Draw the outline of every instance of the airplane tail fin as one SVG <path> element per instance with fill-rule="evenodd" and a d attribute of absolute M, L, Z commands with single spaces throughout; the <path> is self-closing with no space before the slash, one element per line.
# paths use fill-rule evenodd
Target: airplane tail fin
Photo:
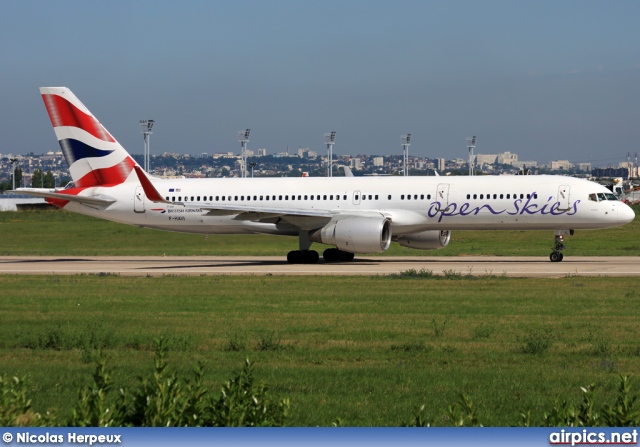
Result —
<path fill-rule="evenodd" d="M 133 170 L 137 164 L 126 150 L 121 146 L 72 92 L 67 87 L 41 87 L 40 91 L 64 156 L 69 168 L 72 179 L 76 188 L 82 188 L 98 186 L 114 186 L 127 181 L 139 181 Z"/>

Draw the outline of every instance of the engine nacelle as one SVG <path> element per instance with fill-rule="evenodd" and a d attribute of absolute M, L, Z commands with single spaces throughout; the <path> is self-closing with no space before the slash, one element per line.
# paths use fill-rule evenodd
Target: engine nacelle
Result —
<path fill-rule="evenodd" d="M 391 240 L 390 220 L 385 218 L 351 218 L 339 220 L 331 223 L 319 230 L 315 232 L 310 236 L 310 240 L 330 245 L 334 245 L 339 249 L 346 252 L 355 253 L 376 253 L 385 251 L 389 248 Z"/>
<path fill-rule="evenodd" d="M 426 250 L 432 250 L 446 247 L 449 244 L 451 236 L 451 232 L 447 230 L 431 230 L 422 232 L 399 236 L 396 241 L 402 246 L 415 249 Z"/>

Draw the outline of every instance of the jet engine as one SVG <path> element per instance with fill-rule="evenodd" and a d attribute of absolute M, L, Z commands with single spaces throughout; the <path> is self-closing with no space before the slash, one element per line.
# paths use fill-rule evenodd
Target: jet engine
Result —
<path fill-rule="evenodd" d="M 385 218 L 349 218 L 336 221 L 331 223 L 310 235 L 310 240 L 330 245 L 334 245 L 340 250 L 352 253 L 372 253 L 383 252 L 389 248 L 391 240 L 390 220 Z"/>
<path fill-rule="evenodd" d="M 402 246 L 415 249 L 426 250 L 432 250 L 446 247 L 450 243 L 451 233 L 449 230 L 431 230 L 422 232 L 399 236 L 398 235 L 397 242 Z"/>

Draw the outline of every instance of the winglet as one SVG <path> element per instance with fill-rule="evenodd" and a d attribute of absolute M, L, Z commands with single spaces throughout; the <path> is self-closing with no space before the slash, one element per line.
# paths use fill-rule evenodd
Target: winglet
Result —
<path fill-rule="evenodd" d="M 137 175 L 139 179 L 145 193 L 148 199 L 154 202 L 172 203 L 165 200 L 159 193 L 149 180 L 142 169 L 137 164 L 134 168 Z"/>

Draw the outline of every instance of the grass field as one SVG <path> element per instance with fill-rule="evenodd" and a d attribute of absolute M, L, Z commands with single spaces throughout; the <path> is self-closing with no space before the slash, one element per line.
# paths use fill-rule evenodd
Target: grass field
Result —
<path fill-rule="evenodd" d="M 265 235 L 211 235 L 205 240 L 204 236 L 150 230 L 101 220 L 59 210 L 54 211 L 0 212 L 0 255 L 82 256 L 99 255 L 283 255 L 298 247 L 297 238 Z M 382 255 L 441 256 L 465 255 L 530 256 L 548 256 L 553 245 L 553 231 L 458 231 L 453 233 L 450 246 L 436 251 L 414 250 L 402 247 L 395 243 Z M 640 256 L 640 219 L 636 219 L 631 223 L 623 227 L 605 230 L 579 231 L 573 236 L 566 238 L 567 249 L 565 256 Z M 311 246 L 320 252 L 325 248 L 320 244 Z M 640 206 L 635 206 L 636 214 L 640 213 Z"/>
<path fill-rule="evenodd" d="M 445 426 L 442 410 L 457 400 L 459 392 L 465 392 L 477 406 L 480 423 L 496 426 L 517 425 L 520 410 L 531 409 L 537 423 L 558 396 L 578 402 L 581 387 L 595 381 L 600 389 L 598 400 L 611 399 L 621 373 L 635 375 L 640 368 L 640 291 L 636 278 L 509 279 L 498 277 L 473 278 L 311 277 L 192 277 L 130 278 L 111 276 L 4 276 L 0 277 L 0 374 L 28 375 L 35 408 L 41 411 L 53 407 L 64 413 L 75 400 L 79 386 L 88 383 L 93 368 L 94 346 L 105 346 L 117 386 L 130 386 L 138 376 L 152 371 L 152 339 L 162 336 L 170 343 L 169 365 L 185 374 L 198 359 L 206 361 L 206 381 L 216 389 L 248 356 L 256 365 L 256 373 L 278 396 L 291 398 L 290 425 L 327 426 L 338 417 L 348 426 L 394 426 L 410 419 L 414 407 L 426 403 L 427 413 Z"/>

